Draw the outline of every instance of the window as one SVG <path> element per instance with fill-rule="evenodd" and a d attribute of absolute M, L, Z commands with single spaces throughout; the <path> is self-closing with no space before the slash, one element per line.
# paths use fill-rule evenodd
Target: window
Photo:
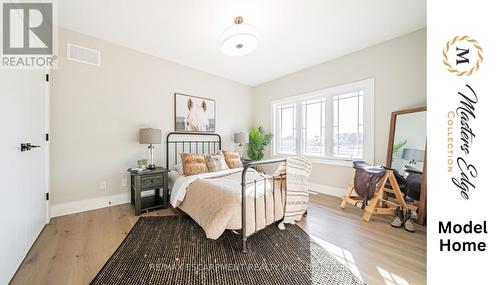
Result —
<path fill-rule="evenodd" d="M 363 158 L 363 122 L 362 118 L 363 108 L 363 91 L 358 91 L 333 97 L 333 157 L 342 158 L 348 160 Z"/>
<path fill-rule="evenodd" d="M 295 125 L 296 115 L 296 104 L 286 104 L 279 106 L 278 112 L 279 120 L 278 129 L 279 137 L 281 138 L 279 142 L 279 146 L 280 153 L 285 154 L 296 154 L 296 145 L 295 141 L 296 133 Z"/>
<path fill-rule="evenodd" d="M 303 155 L 308 157 L 321 159 L 350 161 L 355 160 L 364 160 L 372 164 L 373 160 L 373 99 L 374 79 L 362 81 L 326 89 L 273 102 L 272 106 L 273 120 L 273 128 L 275 136 L 273 148 L 274 155 Z"/>
<path fill-rule="evenodd" d="M 303 115 L 302 132 L 302 143 L 303 149 L 302 153 L 306 155 L 318 155 L 322 156 L 325 155 L 325 106 L 326 98 L 319 98 L 302 102 Z"/>

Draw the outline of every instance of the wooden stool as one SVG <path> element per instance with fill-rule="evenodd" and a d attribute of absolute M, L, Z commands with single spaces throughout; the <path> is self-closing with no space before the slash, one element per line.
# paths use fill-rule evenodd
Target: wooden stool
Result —
<path fill-rule="evenodd" d="M 369 222 L 371 216 L 375 214 L 384 215 L 395 215 L 397 206 L 402 206 L 403 211 L 407 211 L 407 206 L 401 191 L 392 170 L 386 170 L 384 177 L 377 184 L 373 197 L 368 201 L 368 205 L 364 209 L 363 221 Z M 353 196 L 354 186 L 354 179 L 349 185 L 346 193 L 343 197 L 340 207 L 345 208 L 348 202 L 356 206 L 360 203 L 363 204 L 363 199 L 357 196 Z M 384 192 L 391 193 L 395 195 L 397 203 L 384 199 Z M 386 188 L 385 185 L 388 180 L 392 189 Z"/>

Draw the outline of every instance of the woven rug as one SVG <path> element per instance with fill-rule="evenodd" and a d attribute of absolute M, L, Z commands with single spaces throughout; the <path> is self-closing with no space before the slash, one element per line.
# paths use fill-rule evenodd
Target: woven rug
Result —
<path fill-rule="evenodd" d="M 141 217 L 123 242 L 90 284 L 213 284 L 240 285 L 255 284 L 263 285 L 294 284 L 364 284 L 359 279 L 314 241 L 297 225 L 287 225 L 286 230 L 279 230 L 274 224 L 248 238 L 248 253 L 242 253 L 240 236 L 228 230 L 219 239 L 211 240 L 206 238 L 203 230 L 190 217 L 182 215 L 166 217 Z"/>

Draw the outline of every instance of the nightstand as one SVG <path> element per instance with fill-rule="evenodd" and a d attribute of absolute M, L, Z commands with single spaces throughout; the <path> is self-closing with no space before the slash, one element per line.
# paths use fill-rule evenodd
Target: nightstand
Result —
<path fill-rule="evenodd" d="M 141 212 L 146 212 L 150 210 L 162 208 L 167 208 L 169 204 L 168 185 L 168 171 L 162 167 L 157 167 L 156 169 L 140 174 L 131 173 L 131 201 L 135 208 L 135 214 L 136 216 L 141 214 Z M 150 191 L 154 190 L 154 195 L 142 196 L 142 192 Z"/>

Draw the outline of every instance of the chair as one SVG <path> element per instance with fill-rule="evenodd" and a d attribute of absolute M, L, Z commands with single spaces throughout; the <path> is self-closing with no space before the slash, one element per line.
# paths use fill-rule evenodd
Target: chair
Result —
<path fill-rule="evenodd" d="M 370 165 L 363 161 L 354 161 L 353 168 L 357 170 L 352 181 L 348 186 L 346 194 L 344 195 L 340 206 L 342 209 L 346 207 L 347 203 L 354 205 L 356 208 L 361 203 L 361 207 L 364 211 L 363 220 L 369 222 L 373 214 L 386 215 L 395 215 L 397 207 L 400 206 L 404 211 L 408 208 L 403 195 L 396 180 L 393 170 L 383 167 L 375 167 Z M 384 193 L 389 193 L 395 195 L 396 203 L 384 198 Z M 386 187 L 387 182 L 392 189 Z M 354 191 L 358 195 L 352 195 Z"/>

